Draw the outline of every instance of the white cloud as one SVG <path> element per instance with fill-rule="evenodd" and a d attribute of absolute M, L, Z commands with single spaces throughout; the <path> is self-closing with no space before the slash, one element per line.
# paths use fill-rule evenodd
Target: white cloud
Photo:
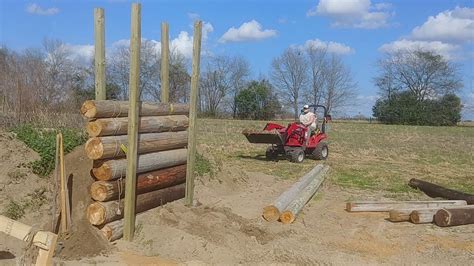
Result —
<path fill-rule="evenodd" d="M 255 20 L 253 20 L 244 23 L 238 28 L 231 27 L 227 32 L 226 31 L 223 35 L 218 41 L 222 43 L 232 42 L 255 41 L 273 37 L 277 35 L 277 31 L 272 29 L 263 29 L 261 24 Z"/>
<path fill-rule="evenodd" d="M 318 39 L 313 39 L 315 40 L 308 40 L 304 43 L 303 47 L 306 48 L 310 47 L 323 48 L 327 49 L 327 52 L 342 55 L 354 53 L 354 49 L 344 44 L 336 42 L 328 41 L 330 42 L 325 42 Z"/>
<path fill-rule="evenodd" d="M 59 13 L 60 10 L 59 9 L 55 7 L 49 8 L 46 9 L 42 7 L 35 3 L 31 3 L 26 7 L 26 11 L 31 14 L 42 15 L 48 16 L 50 15 L 54 15 L 58 13 Z"/>
<path fill-rule="evenodd" d="M 94 45 L 87 45 L 89 44 L 83 45 L 82 45 L 63 44 L 65 50 L 71 53 L 70 58 L 71 60 L 75 60 L 83 62 L 86 62 L 90 60 L 94 55 Z"/>
<path fill-rule="evenodd" d="M 188 12 L 187 15 L 190 20 L 194 21 L 199 19 L 200 17 L 201 16 L 197 13 L 192 12 Z"/>
<path fill-rule="evenodd" d="M 457 7 L 453 10 L 446 10 L 434 16 L 430 16 L 424 24 L 413 29 L 411 36 L 415 39 L 420 40 L 436 40 L 449 42 L 456 41 L 474 41 L 474 8 L 465 8 Z"/>
<path fill-rule="evenodd" d="M 405 39 L 401 39 L 387 44 L 382 45 L 378 51 L 391 53 L 400 50 L 411 50 L 420 49 L 432 51 L 437 53 L 443 56 L 449 60 L 457 59 L 459 56 L 458 54 L 462 48 L 458 45 L 445 43 L 438 41 L 418 41 Z"/>
<path fill-rule="evenodd" d="M 307 16 L 314 16 L 319 15 L 328 17 L 332 19 L 331 26 L 336 27 L 358 28 L 371 29 L 385 27 L 389 25 L 389 20 L 392 16 L 392 13 L 388 11 L 392 6 L 388 3 L 379 3 L 375 5 L 372 5 L 370 0 L 347 0 L 343 1 L 337 0 L 320 0 L 317 6 L 311 9 L 307 12 Z"/>

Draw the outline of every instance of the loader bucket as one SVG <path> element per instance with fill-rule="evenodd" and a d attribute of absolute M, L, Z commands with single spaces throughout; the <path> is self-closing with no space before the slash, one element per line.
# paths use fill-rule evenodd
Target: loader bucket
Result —
<path fill-rule="evenodd" d="M 245 130 L 241 133 L 246 136 L 246 137 L 250 143 L 272 144 L 279 145 L 283 145 L 284 141 L 282 136 L 277 130 L 265 131 L 259 131 Z"/>

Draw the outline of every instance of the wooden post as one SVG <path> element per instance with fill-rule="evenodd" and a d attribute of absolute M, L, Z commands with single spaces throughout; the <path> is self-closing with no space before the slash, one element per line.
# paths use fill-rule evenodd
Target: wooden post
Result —
<path fill-rule="evenodd" d="M 161 103 L 169 103 L 169 25 L 164 21 L 161 25 Z"/>
<path fill-rule="evenodd" d="M 137 3 L 132 4 L 131 23 L 130 59 L 129 101 L 128 147 L 127 158 L 126 185 L 125 190 L 124 213 L 124 232 L 123 232 L 125 240 L 131 241 L 134 235 L 135 223 L 136 184 L 137 158 L 138 117 L 139 112 L 137 103 L 139 100 L 139 73 L 140 57 L 141 35 L 141 4 Z"/>
<path fill-rule="evenodd" d="M 68 233 L 71 223 L 69 196 L 67 185 L 66 172 L 65 174 L 64 151 L 64 144 L 63 137 L 61 133 L 57 134 L 57 139 L 59 139 L 59 147 L 60 177 L 61 195 L 60 193 L 61 205 L 61 233 Z"/>
<path fill-rule="evenodd" d="M 196 146 L 196 129 L 197 107 L 200 64 L 201 39 L 202 29 L 202 21 L 196 21 L 194 25 L 194 34 L 193 53 L 192 72 L 191 83 L 190 104 L 189 117 L 188 140 L 187 166 L 186 177 L 186 181 L 185 204 L 190 207 L 193 203 L 194 189 L 194 177 Z"/>
<path fill-rule="evenodd" d="M 95 59 L 94 57 L 95 65 L 95 100 L 105 100 L 106 98 L 105 68 L 105 32 L 104 25 L 105 21 L 104 14 L 104 9 L 100 8 L 94 8 L 94 27 L 95 49 Z"/>

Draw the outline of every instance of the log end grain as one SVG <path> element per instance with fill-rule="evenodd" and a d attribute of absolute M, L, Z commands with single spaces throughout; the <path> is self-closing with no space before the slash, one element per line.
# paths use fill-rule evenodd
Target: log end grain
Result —
<path fill-rule="evenodd" d="M 96 121 L 91 121 L 87 123 L 86 128 L 86 130 L 87 132 L 90 137 L 96 137 L 100 135 L 103 129 L 102 127 L 102 123 L 98 122 L 100 121 L 94 120 Z"/>
<path fill-rule="evenodd" d="M 434 216 L 434 223 L 438 226 L 439 226 L 443 227 L 448 226 L 452 223 L 450 222 L 451 218 L 451 214 L 445 209 L 439 209 Z"/>
<path fill-rule="evenodd" d="M 87 118 L 93 118 L 96 116 L 97 112 L 96 106 L 94 101 L 92 100 L 86 100 L 83 104 L 80 109 L 81 114 Z"/>
<path fill-rule="evenodd" d="M 275 206 L 272 205 L 264 207 L 263 212 L 263 218 L 267 221 L 271 222 L 273 221 L 277 221 L 279 218 L 280 214 L 279 210 Z"/>
<path fill-rule="evenodd" d="M 89 159 L 96 160 L 101 159 L 104 153 L 104 147 L 102 142 L 100 138 L 94 137 L 88 140 L 85 145 L 85 152 Z"/>
<path fill-rule="evenodd" d="M 290 224 L 295 220 L 295 216 L 292 212 L 288 211 L 284 211 L 280 216 L 280 221 L 284 224 Z"/>
<path fill-rule="evenodd" d="M 112 241 L 113 232 L 112 228 L 106 225 L 101 229 L 100 228 L 100 232 L 101 232 L 103 237 L 108 241 Z"/>
<path fill-rule="evenodd" d="M 112 170 L 108 164 L 104 163 L 94 168 L 93 167 L 92 172 L 94 177 L 99 180 L 110 180 L 112 176 Z"/>
<path fill-rule="evenodd" d="M 413 211 L 410 215 L 410 220 L 412 223 L 419 224 L 420 222 L 420 216 L 419 212 L 415 210 L 416 211 Z"/>
<path fill-rule="evenodd" d="M 346 211 L 351 212 L 353 207 L 355 204 L 356 203 L 348 202 L 346 204 Z"/>
<path fill-rule="evenodd" d="M 89 222 L 93 225 L 100 225 L 104 223 L 106 219 L 106 209 L 100 204 L 96 202 L 94 202 L 87 207 L 86 212 L 87 218 Z"/>
<path fill-rule="evenodd" d="M 105 201 L 107 198 L 108 193 L 107 192 L 108 190 L 106 186 L 104 186 L 103 181 L 99 181 L 92 183 L 90 187 L 90 192 L 91 198 L 97 201 Z"/>

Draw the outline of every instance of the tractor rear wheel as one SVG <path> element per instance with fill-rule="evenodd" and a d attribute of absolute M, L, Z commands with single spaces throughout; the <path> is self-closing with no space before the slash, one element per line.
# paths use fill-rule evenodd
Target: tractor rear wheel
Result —
<path fill-rule="evenodd" d="M 320 142 L 316 147 L 313 152 L 313 156 L 318 160 L 326 160 L 329 154 L 328 146 L 326 142 Z"/>
<path fill-rule="evenodd" d="M 278 151 L 273 147 L 271 146 L 267 148 L 266 152 L 266 156 L 267 160 L 269 160 L 273 161 L 277 160 L 278 156 Z"/>
<path fill-rule="evenodd" d="M 295 150 L 290 152 L 289 152 L 288 156 L 287 156 L 290 161 L 296 163 L 302 163 L 304 161 L 305 155 L 304 151 L 302 150 Z"/>

